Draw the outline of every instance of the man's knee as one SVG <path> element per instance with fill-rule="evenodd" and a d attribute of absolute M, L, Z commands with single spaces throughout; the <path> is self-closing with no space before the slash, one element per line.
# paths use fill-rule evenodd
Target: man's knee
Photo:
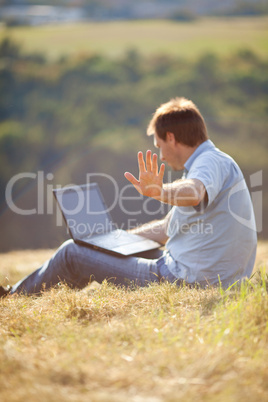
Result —
<path fill-rule="evenodd" d="M 58 248 L 54 257 L 64 260 L 65 263 L 71 263 L 75 254 L 77 253 L 77 247 L 80 247 L 71 239 L 66 241 Z"/>

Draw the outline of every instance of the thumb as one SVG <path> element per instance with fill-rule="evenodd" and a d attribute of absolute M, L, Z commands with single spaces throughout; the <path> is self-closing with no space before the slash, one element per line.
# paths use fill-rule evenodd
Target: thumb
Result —
<path fill-rule="evenodd" d="M 139 182 L 131 173 L 127 172 L 126 171 L 124 175 L 125 177 L 128 181 L 129 181 L 135 186 L 139 186 Z"/>
<path fill-rule="evenodd" d="M 124 175 L 127 180 L 130 181 L 130 182 L 141 195 L 142 193 L 140 187 L 140 183 L 131 173 L 127 172 L 126 171 Z"/>

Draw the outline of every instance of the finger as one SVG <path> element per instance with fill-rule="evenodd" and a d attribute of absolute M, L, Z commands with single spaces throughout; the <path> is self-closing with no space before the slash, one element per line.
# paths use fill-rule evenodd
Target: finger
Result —
<path fill-rule="evenodd" d="M 146 155 L 146 163 L 147 171 L 150 172 L 152 171 L 152 164 L 151 155 L 151 151 L 149 150 L 147 150 Z"/>
<path fill-rule="evenodd" d="M 160 167 L 159 174 L 160 175 L 158 175 L 161 180 L 163 180 L 165 169 L 165 165 L 163 162 Z"/>
<path fill-rule="evenodd" d="M 152 162 L 152 171 L 154 175 L 157 175 L 158 171 L 157 156 L 158 155 L 154 153 L 153 155 Z"/>
<path fill-rule="evenodd" d="M 139 169 L 140 173 L 142 173 L 146 171 L 145 164 L 143 156 L 143 154 L 144 153 L 140 152 L 138 154 L 138 161 Z"/>

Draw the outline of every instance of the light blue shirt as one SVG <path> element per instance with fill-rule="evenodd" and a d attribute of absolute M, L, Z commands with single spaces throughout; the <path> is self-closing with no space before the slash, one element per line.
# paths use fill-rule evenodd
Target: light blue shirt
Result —
<path fill-rule="evenodd" d="M 173 207 L 167 233 L 169 237 L 166 247 L 168 251 L 167 256 L 167 263 L 170 270 L 176 277 L 184 279 L 188 283 L 198 283 L 202 286 L 219 284 L 219 277 L 222 285 L 226 287 L 237 281 L 250 276 L 255 262 L 257 242 L 255 219 L 250 195 L 240 168 L 232 158 L 215 147 L 211 141 L 207 140 L 198 147 L 185 164 L 185 178 L 190 179 L 199 179 L 204 185 L 208 195 L 208 202 L 206 206 L 192 207 Z"/>

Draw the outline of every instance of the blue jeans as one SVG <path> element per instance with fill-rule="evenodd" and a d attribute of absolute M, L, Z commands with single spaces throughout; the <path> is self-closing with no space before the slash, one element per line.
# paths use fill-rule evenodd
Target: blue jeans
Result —
<path fill-rule="evenodd" d="M 142 256 L 121 257 L 108 254 L 74 243 L 73 240 L 68 240 L 60 247 L 52 257 L 41 267 L 25 278 L 20 281 L 12 287 L 11 293 L 38 294 L 44 289 L 48 289 L 62 281 L 72 288 L 82 289 L 94 280 L 100 283 L 105 279 L 117 285 L 129 286 L 133 284 L 137 286 L 146 286 L 150 283 L 155 282 L 159 282 L 164 279 L 170 282 L 174 282 L 178 280 L 168 269 L 165 263 L 165 256 L 162 251 L 156 250 L 142 254 Z"/>

